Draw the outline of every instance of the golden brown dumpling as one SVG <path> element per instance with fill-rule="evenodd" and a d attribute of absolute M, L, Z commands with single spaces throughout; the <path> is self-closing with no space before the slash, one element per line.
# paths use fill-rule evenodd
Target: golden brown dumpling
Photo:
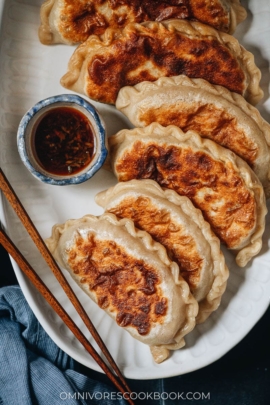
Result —
<path fill-rule="evenodd" d="M 262 235 L 264 231 L 266 210 L 265 197 L 261 183 L 247 164 L 234 153 L 207 139 L 203 139 L 193 131 L 183 132 L 176 126 L 163 127 L 155 123 L 145 128 L 136 128 L 132 130 L 123 130 L 109 138 L 112 168 L 119 181 L 123 182 L 133 179 L 152 179 L 156 181 L 163 187 L 172 189 L 181 195 L 189 197 L 195 206 L 201 209 L 205 219 L 209 222 L 214 232 L 227 247 L 237 251 L 236 261 L 239 266 L 245 266 L 249 260 L 261 250 L 262 244 Z"/>
<path fill-rule="evenodd" d="M 186 280 L 193 295 L 199 304 L 199 312 L 196 319 L 197 323 L 203 322 L 219 306 L 222 295 L 225 290 L 229 273 L 225 263 L 224 257 L 220 250 L 220 241 L 212 232 L 209 225 L 203 218 L 201 211 L 195 208 L 188 197 L 181 196 L 172 190 L 161 188 L 154 180 L 132 180 L 127 182 L 120 183 L 104 192 L 99 193 L 94 200 L 105 209 L 120 218 L 128 218 L 133 221 L 136 227 L 149 233 L 154 239 L 165 247 L 171 260 L 178 264 L 181 276 Z"/>
<path fill-rule="evenodd" d="M 263 93 L 259 85 L 261 74 L 254 62 L 254 56 L 243 48 L 235 38 L 227 34 L 219 32 L 212 28 L 200 23 L 174 19 L 162 22 L 148 22 L 140 24 L 128 24 L 123 30 L 117 29 L 109 29 L 101 36 L 91 36 L 76 49 L 69 62 L 68 71 L 61 79 L 61 84 L 68 89 L 85 94 L 96 101 L 114 104 L 120 89 L 125 86 L 132 86 L 143 81 L 154 81 L 163 76 L 169 77 L 184 74 L 189 77 L 196 78 L 202 78 L 214 84 L 223 86 L 234 92 L 241 94 L 254 105 L 262 98 Z"/>
<path fill-rule="evenodd" d="M 167 20 L 171 18 L 196 20 L 214 27 L 215 29 L 230 33 L 234 32 L 237 24 L 246 18 L 246 11 L 240 4 L 240 0 L 205 0 L 199 3 L 197 0 L 185 0 L 181 1 L 169 0 L 154 0 L 150 1 L 142 0 L 135 0 L 128 2 L 124 0 L 46 0 L 41 7 L 41 25 L 39 31 L 39 35 L 41 42 L 45 44 L 60 43 L 72 44 L 85 41 L 91 35 L 102 35 L 107 27 L 114 28 L 122 28 L 129 23 L 134 22 L 140 23 L 146 21 L 160 21 Z"/>
<path fill-rule="evenodd" d="M 160 362 L 167 358 L 170 350 L 178 349 L 184 345 L 184 336 L 194 328 L 196 316 L 198 312 L 198 304 L 191 294 L 188 285 L 179 274 L 178 266 L 169 260 L 165 248 L 160 244 L 153 241 L 149 234 L 135 229 L 134 224 L 131 220 L 124 219 L 120 220 L 111 214 L 105 214 L 99 217 L 89 215 L 76 220 L 69 220 L 65 224 L 53 226 L 52 235 L 46 242 L 52 254 L 62 267 L 66 268 L 77 283 L 88 295 L 94 301 L 116 321 L 118 325 L 126 329 L 133 337 L 150 346 L 154 357 L 155 361 Z"/>
<path fill-rule="evenodd" d="M 145 127 L 153 122 L 157 122 L 164 126 L 173 125 L 180 127 L 183 131 L 194 130 L 202 136 L 213 140 L 219 144 L 233 151 L 250 165 L 264 186 L 266 196 L 270 197 L 270 126 L 261 116 L 258 110 L 249 104 L 241 95 L 233 93 L 221 86 L 215 86 L 202 79 L 191 79 L 183 75 L 172 77 L 163 77 L 154 82 L 142 82 L 133 87 L 129 86 L 121 89 L 116 102 L 116 107 L 126 115 L 135 127 Z"/>

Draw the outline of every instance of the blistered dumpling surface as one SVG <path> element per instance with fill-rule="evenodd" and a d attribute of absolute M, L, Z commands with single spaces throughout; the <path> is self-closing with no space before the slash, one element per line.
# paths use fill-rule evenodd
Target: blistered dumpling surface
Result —
<path fill-rule="evenodd" d="M 133 86 L 128 86 L 121 89 L 116 102 L 116 107 L 126 115 L 135 127 L 144 127 L 156 122 L 163 126 L 176 125 L 184 131 L 194 130 L 201 136 L 212 140 L 234 152 L 249 164 L 263 184 L 267 196 L 270 196 L 270 126 L 261 116 L 258 110 L 247 102 L 241 95 L 232 92 L 221 86 L 215 86 L 202 79 L 191 79 L 183 75 L 172 77 L 163 77 L 154 82 L 143 82 Z"/>
<path fill-rule="evenodd" d="M 200 211 L 194 207 L 187 197 L 180 196 L 172 190 L 162 190 L 157 183 L 151 180 L 133 180 L 123 183 L 119 183 L 114 187 L 98 194 L 95 201 L 109 212 L 121 218 L 129 218 L 133 220 L 136 227 L 146 231 L 166 248 L 170 258 L 179 266 L 181 276 L 186 280 L 193 295 L 199 303 L 199 313 L 197 317 L 197 322 L 202 322 L 218 307 L 222 295 L 225 290 L 228 276 L 228 270 L 225 264 L 224 258 L 220 250 L 220 242 L 211 230 L 209 224 L 205 222 Z"/>
<path fill-rule="evenodd" d="M 230 33 L 234 31 L 237 24 L 246 18 L 246 11 L 240 4 L 239 0 L 206 0 L 200 4 L 195 0 L 186 0 L 179 2 L 172 0 L 161 1 L 159 0 L 133 0 L 132 2 L 124 0 L 119 1 L 105 0 L 82 0 L 78 1 L 72 0 L 47 0 L 42 4 L 40 13 L 41 19 L 41 25 L 39 31 L 39 35 L 41 42 L 45 44 L 60 43 L 72 44 L 85 41 L 91 35 L 98 35 L 103 34 L 106 28 L 122 28 L 130 22 L 159 21 L 166 20 L 172 18 L 197 20 L 214 27 L 219 30 Z"/>
<path fill-rule="evenodd" d="M 178 267 L 169 260 L 165 248 L 158 243 L 153 241 L 149 234 L 135 229 L 132 221 L 124 219 L 120 220 L 111 214 L 105 214 L 99 218 L 89 215 L 77 220 L 71 220 L 62 225 L 57 225 L 53 228 L 52 237 L 47 240 L 47 245 L 58 262 L 69 271 L 71 275 L 86 293 L 122 327 L 128 330 L 131 335 L 146 344 L 155 347 L 155 360 L 159 362 L 164 360 L 168 355 L 168 349 L 178 349 L 184 345 L 183 337 L 194 328 L 198 308 L 197 303 L 191 294 L 187 283 L 180 277 Z"/>
<path fill-rule="evenodd" d="M 230 35 L 216 31 L 204 24 L 173 19 L 161 23 L 155 22 L 148 22 L 141 24 L 129 24 L 122 30 L 108 28 L 102 36 L 91 36 L 76 49 L 69 62 L 67 73 L 61 78 L 61 84 L 66 88 L 84 94 L 97 101 L 111 104 L 115 104 L 119 90 L 125 86 L 132 86 L 144 81 L 154 81 L 161 77 L 169 77 L 184 74 L 189 77 L 203 78 L 213 84 L 224 86 L 231 91 L 241 94 L 252 104 L 256 104 L 262 97 L 263 93 L 259 85 L 261 74 L 254 62 L 254 56 L 243 48 L 235 38 Z"/>
<path fill-rule="evenodd" d="M 266 206 L 264 193 L 261 183 L 246 163 L 230 151 L 209 140 L 200 138 L 195 132 L 191 131 L 184 133 L 175 126 L 162 127 L 158 124 L 153 124 L 145 128 L 120 131 L 116 136 L 109 137 L 112 167 L 119 181 L 127 181 L 133 179 L 154 179 L 163 187 L 172 189 L 181 195 L 189 197 L 197 208 L 201 209 L 205 218 L 210 224 L 214 232 L 227 247 L 238 251 L 236 262 L 243 267 L 250 259 L 260 251 L 262 244 L 262 236 L 265 225 Z"/>

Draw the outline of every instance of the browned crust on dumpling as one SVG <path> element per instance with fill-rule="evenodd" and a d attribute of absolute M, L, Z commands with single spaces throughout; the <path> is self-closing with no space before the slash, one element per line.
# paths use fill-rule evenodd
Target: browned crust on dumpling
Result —
<path fill-rule="evenodd" d="M 183 75 L 172 77 L 163 77 L 154 82 L 142 82 L 133 87 L 129 86 L 121 89 L 116 102 L 116 107 L 126 115 L 135 127 L 143 127 L 155 122 L 164 126 L 175 125 L 184 131 L 193 130 L 200 134 L 200 136 L 210 139 L 233 151 L 250 165 L 262 183 L 267 197 L 269 197 L 270 181 L 270 126 L 261 116 L 258 110 L 247 102 L 241 95 L 231 92 L 223 87 L 213 85 L 202 79 L 191 79 Z"/>
<path fill-rule="evenodd" d="M 151 346 L 158 345 L 154 357 L 155 361 L 160 362 L 167 358 L 170 350 L 175 350 L 184 346 L 184 336 L 195 327 L 195 319 L 198 313 L 198 304 L 191 294 L 188 285 L 180 275 L 178 266 L 170 260 L 164 247 L 153 240 L 149 233 L 136 229 L 132 220 L 118 218 L 112 214 L 106 213 L 99 217 L 88 215 L 75 220 L 69 220 L 53 227 L 51 237 L 46 240 L 46 244 L 59 265 L 67 269 L 72 277 L 85 293 L 135 338 Z"/>
<path fill-rule="evenodd" d="M 116 314 L 116 321 L 120 326 L 125 327 L 129 326 L 136 328 L 140 335 L 145 335 L 149 333 L 152 324 L 157 323 L 162 324 L 167 310 L 167 298 L 162 296 L 162 292 L 159 287 L 160 281 L 155 269 L 143 261 L 131 256 L 123 247 L 110 240 L 106 241 L 100 241 L 94 234 L 89 234 L 86 240 L 78 236 L 75 243 L 68 252 L 68 262 L 70 267 L 79 278 L 81 283 L 86 285 L 96 295 L 98 305 L 103 309 L 108 308 Z"/>
<path fill-rule="evenodd" d="M 211 230 L 209 225 L 203 218 L 201 211 L 195 208 L 189 198 L 178 195 L 174 190 L 163 189 L 153 180 L 132 180 L 131 181 L 119 183 L 115 186 L 97 194 L 94 200 L 108 212 L 113 213 L 120 218 L 128 218 L 132 220 L 137 228 L 147 231 L 153 239 L 161 243 L 165 247 L 170 258 L 178 264 L 181 276 L 185 278 L 195 299 L 199 304 L 199 312 L 196 319 L 197 323 L 203 322 L 219 306 L 222 295 L 225 290 L 229 273 L 225 263 L 224 257 L 220 249 L 220 241 Z"/>
<path fill-rule="evenodd" d="M 137 140 L 122 159 L 117 162 L 116 169 L 119 174 L 119 181 L 125 181 L 133 179 L 154 179 L 162 186 L 174 190 L 181 195 L 189 197 L 196 206 L 201 209 L 206 220 L 210 222 L 213 230 L 227 247 L 232 248 L 239 245 L 240 241 L 254 229 L 256 214 L 256 205 L 251 192 L 247 190 L 242 178 L 236 173 L 232 165 L 227 165 L 215 160 L 203 151 L 195 152 L 190 148 L 186 148 L 176 145 L 158 145 L 154 142 L 149 141 L 144 142 Z M 206 188 L 216 191 L 208 194 L 202 199 L 199 192 Z M 211 212 L 211 206 L 217 206 L 218 215 Z M 224 203 L 219 206 L 221 195 Z"/>
<path fill-rule="evenodd" d="M 125 86 L 132 86 L 143 81 L 154 81 L 163 76 L 175 76 L 183 74 L 189 77 L 205 79 L 211 83 L 223 86 L 234 92 L 241 94 L 251 102 L 256 104 L 263 94 L 259 86 L 261 74 L 254 62 L 254 56 L 243 48 L 235 38 L 199 23 L 176 20 L 171 20 L 161 23 L 153 22 L 127 25 L 123 31 L 108 29 L 102 37 L 91 37 L 75 51 L 69 63 L 68 72 L 61 80 L 61 84 L 65 87 L 78 92 L 83 92 L 91 98 L 101 102 L 114 104 L 120 89 Z"/>
<path fill-rule="evenodd" d="M 119 181 L 127 181 L 133 179 L 152 179 L 156 181 L 163 187 L 172 189 L 181 195 L 189 197 L 196 207 L 201 209 L 205 219 L 210 223 L 213 230 L 223 243 L 229 248 L 239 250 L 236 260 L 239 265 L 243 266 L 261 249 L 262 243 L 261 237 L 264 229 L 266 209 L 265 198 L 261 184 L 248 165 L 233 153 L 209 140 L 200 138 L 195 132 L 190 131 L 185 134 L 174 126 L 162 127 L 158 124 L 153 124 L 143 129 L 123 130 L 109 139 L 113 169 Z"/>
<path fill-rule="evenodd" d="M 159 109 L 146 111 L 142 113 L 141 118 L 145 123 L 146 126 L 154 122 L 157 122 L 164 126 L 171 125 L 175 125 L 179 127 L 185 132 L 189 130 L 194 130 L 202 136 L 213 140 L 219 144 L 228 148 L 233 151 L 249 163 L 252 168 L 258 154 L 258 148 L 254 141 L 245 137 L 243 129 L 239 127 L 235 118 L 228 111 L 218 108 L 213 104 L 200 106 L 195 104 L 187 106 L 185 102 L 180 102 L 168 110 L 165 106 L 157 108 Z"/>
<path fill-rule="evenodd" d="M 148 232 L 155 240 L 164 245 L 170 254 L 170 258 L 178 264 L 181 274 L 191 288 L 191 293 L 195 289 L 200 279 L 200 275 L 203 259 L 201 255 L 199 255 L 195 241 L 191 236 L 186 234 L 183 228 L 178 224 L 177 226 L 173 224 L 173 218 L 170 217 L 168 210 L 160 210 L 158 206 L 154 206 L 151 202 L 149 198 L 142 196 L 137 198 L 129 196 L 119 203 L 116 207 L 108 209 L 108 211 L 120 218 L 127 218 L 132 219 L 137 227 Z"/>
<path fill-rule="evenodd" d="M 123 0 L 119 1 L 115 0 L 103 0 L 91 1 L 87 0 L 81 1 L 67 0 L 63 0 L 58 3 L 59 10 L 56 17 L 57 30 L 63 39 L 62 41 L 68 43 L 75 43 L 84 42 L 91 35 L 102 35 L 108 27 L 113 28 L 122 28 L 129 23 L 135 22 L 140 23 L 146 21 L 161 21 L 173 18 L 180 19 L 195 20 L 211 26 L 218 30 L 231 33 L 235 30 L 236 25 L 245 18 L 246 14 L 244 8 L 239 4 L 239 0 L 234 0 L 225 2 L 208 0 L 201 2 L 197 0 L 182 0 L 181 2 L 174 0 L 158 1 L 160 0 L 134 0 L 130 2 Z M 52 10 L 55 0 L 46 0 L 41 7 L 41 25 L 39 30 L 39 34 L 41 42 L 47 44 L 54 42 L 53 34 L 49 35 L 50 28 L 48 23 L 49 15 Z"/>
<path fill-rule="evenodd" d="M 209 2 L 205 1 L 198 2 L 198 0 L 190 0 L 190 7 L 192 10 L 194 17 L 189 19 L 194 19 L 203 23 L 209 25 L 218 30 L 228 33 L 234 33 L 236 26 L 246 18 L 247 14 L 246 10 L 241 5 L 239 0 L 231 0 L 223 2 L 223 7 L 221 3 L 217 4 L 213 4 L 210 0 Z"/>

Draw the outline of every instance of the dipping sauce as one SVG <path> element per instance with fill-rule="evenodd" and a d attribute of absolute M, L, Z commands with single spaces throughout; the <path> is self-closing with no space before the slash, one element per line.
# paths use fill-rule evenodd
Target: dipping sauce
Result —
<path fill-rule="evenodd" d="M 38 124 L 35 132 L 34 145 L 37 157 L 41 165 L 47 172 L 58 175 L 68 175 L 75 174 L 87 167 L 93 158 L 95 150 L 95 140 L 92 128 L 86 116 L 79 111 L 71 107 L 58 107 L 47 113 Z"/>

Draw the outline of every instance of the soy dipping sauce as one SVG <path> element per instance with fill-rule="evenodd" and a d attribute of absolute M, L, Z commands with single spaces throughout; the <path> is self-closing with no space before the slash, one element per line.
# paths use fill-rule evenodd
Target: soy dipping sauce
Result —
<path fill-rule="evenodd" d="M 71 107 L 57 107 L 48 112 L 39 122 L 35 131 L 34 142 L 35 151 L 38 159 L 43 168 L 48 172 L 56 175 L 67 176 L 78 173 L 88 166 L 94 156 L 95 148 L 95 137 L 91 126 L 87 117 L 79 111 Z"/>

